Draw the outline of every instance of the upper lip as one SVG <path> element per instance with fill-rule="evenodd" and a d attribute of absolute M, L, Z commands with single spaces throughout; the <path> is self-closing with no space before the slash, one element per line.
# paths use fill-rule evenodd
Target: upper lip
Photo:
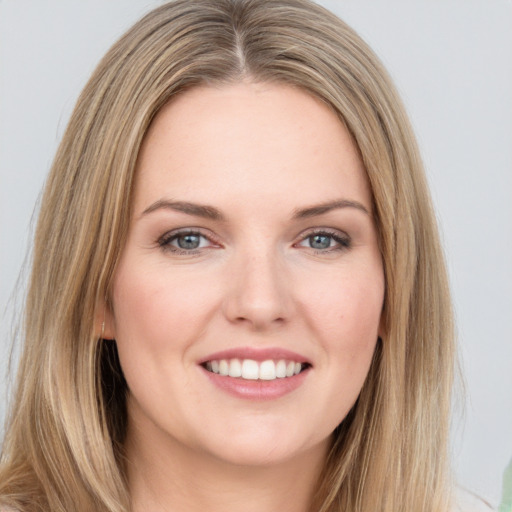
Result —
<path fill-rule="evenodd" d="M 310 360 L 304 356 L 296 352 L 287 349 L 276 347 L 263 348 L 249 347 L 241 347 L 237 348 L 233 348 L 220 351 L 211 354 L 199 361 L 199 364 L 203 364 L 209 361 L 219 360 L 240 359 L 249 359 L 261 362 L 267 360 L 285 360 L 311 364 Z"/>

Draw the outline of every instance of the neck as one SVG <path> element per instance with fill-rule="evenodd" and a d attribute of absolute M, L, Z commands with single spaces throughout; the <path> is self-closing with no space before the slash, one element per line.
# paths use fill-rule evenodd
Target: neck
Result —
<path fill-rule="evenodd" d="M 189 447 L 172 438 L 166 437 L 165 442 L 148 436 L 146 432 L 129 428 L 126 446 L 127 472 L 133 512 L 141 512 L 149 510 L 153 512 L 193 512 L 207 510 L 211 512 L 229 511 L 260 512 L 307 512 L 326 456 L 327 444 L 299 454 L 287 460 L 261 465 L 238 465 Z"/>

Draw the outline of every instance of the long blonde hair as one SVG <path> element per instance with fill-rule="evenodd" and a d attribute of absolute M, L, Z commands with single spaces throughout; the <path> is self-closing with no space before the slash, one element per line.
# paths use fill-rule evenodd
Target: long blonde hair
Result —
<path fill-rule="evenodd" d="M 123 443 L 126 421 L 125 399 L 126 387 L 113 344 L 102 340 L 94 325 L 98 305 L 109 297 L 111 282 L 127 234 L 135 166 L 140 146 L 154 116 L 173 96 L 198 84 L 222 84 L 247 79 L 284 83 L 307 90 L 333 108 L 352 135 L 364 161 L 371 187 L 386 279 L 384 311 L 385 335 L 378 343 L 371 369 L 356 405 L 334 433 L 332 446 L 310 508 L 316 512 L 446 512 L 448 504 L 448 467 L 447 444 L 454 354 L 451 308 L 443 258 L 419 153 L 407 117 L 387 73 L 367 45 L 343 21 L 308 0 L 177 0 L 154 10 L 135 25 L 106 54 L 80 96 L 56 156 L 45 188 L 35 239 L 32 271 L 25 311 L 24 342 L 14 399 L 5 435 L 0 472 L 0 500 L 23 511 L 128 511 L 131 505 L 123 471 Z"/>

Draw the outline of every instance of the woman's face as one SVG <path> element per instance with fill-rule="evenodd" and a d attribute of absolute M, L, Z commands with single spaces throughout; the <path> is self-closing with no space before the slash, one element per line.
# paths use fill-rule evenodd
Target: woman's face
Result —
<path fill-rule="evenodd" d="M 324 104 L 294 87 L 264 83 L 242 83 L 218 87 L 197 87 L 177 97 L 157 115 L 144 142 L 138 162 L 131 227 L 114 281 L 112 310 L 108 315 L 109 332 L 117 341 L 121 364 L 128 384 L 129 437 L 137 443 L 150 443 L 162 450 L 178 448 L 196 456 L 212 457 L 236 464 L 269 464 L 292 459 L 312 451 L 325 451 L 331 433 L 354 404 L 368 372 L 379 333 L 384 291 L 383 269 L 372 212 L 372 202 L 363 164 L 346 129 Z"/>

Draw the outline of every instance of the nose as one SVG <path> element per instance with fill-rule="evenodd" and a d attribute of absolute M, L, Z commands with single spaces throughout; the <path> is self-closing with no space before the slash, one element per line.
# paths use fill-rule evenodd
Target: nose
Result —
<path fill-rule="evenodd" d="M 283 263 L 275 252 L 269 250 L 245 255 L 238 256 L 234 265 L 230 268 L 227 280 L 227 291 L 224 302 L 224 313 L 229 322 L 245 325 L 252 330 L 262 331 L 282 325 L 290 320 L 293 310 L 293 304 L 290 281 Z"/>

